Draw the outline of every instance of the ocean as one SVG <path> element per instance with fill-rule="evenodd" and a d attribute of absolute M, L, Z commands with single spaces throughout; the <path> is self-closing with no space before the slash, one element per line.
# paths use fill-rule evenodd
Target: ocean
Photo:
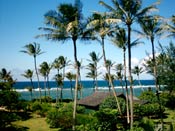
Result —
<path fill-rule="evenodd" d="M 155 90 L 154 80 L 141 80 L 141 86 L 140 86 L 138 81 L 136 80 L 135 79 L 133 86 L 133 90 L 134 96 L 139 96 L 140 94 L 143 90 L 148 90 L 151 86 L 151 88 L 154 92 Z M 20 93 L 20 99 L 29 100 L 31 99 L 31 95 L 27 88 L 27 87 L 31 87 L 31 83 L 27 81 L 25 82 L 16 82 L 13 87 L 14 89 L 15 90 Z M 83 87 L 81 92 L 78 92 L 78 98 L 82 98 L 90 95 L 94 92 L 93 87 L 93 81 L 87 80 L 89 81 L 81 81 Z M 63 99 L 70 99 L 72 98 L 71 91 L 71 85 L 69 81 L 64 81 L 63 92 Z M 57 85 L 55 81 L 50 81 L 49 86 L 50 84 L 50 96 L 53 98 L 51 99 L 56 99 L 56 95 Z M 108 84 L 107 82 L 103 80 L 99 80 L 98 83 L 98 91 L 108 91 L 109 89 Z M 123 92 L 122 86 L 121 85 L 119 81 L 114 81 L 115 90 L 120 93 Z M 39 90 L 37 87 L 37 82 L 33 82 L 35 88 L 32 94 L 33 94 L 33 98 L 39 98 Z M 44 81 L 40 82 L 41 92 L 42 96 L 45 96 Z M 58 96 L 60 99 L 60 89 L 58 86 Z M 48 89 L 46 89 L 46 95 L 48 95 Z M 73 80 L 73 85 L 75 85 L 75 83 Z M 125 89 L 124 92 L 125 94 Z M 129 90 L 129 87 L 128 88 Z"/>

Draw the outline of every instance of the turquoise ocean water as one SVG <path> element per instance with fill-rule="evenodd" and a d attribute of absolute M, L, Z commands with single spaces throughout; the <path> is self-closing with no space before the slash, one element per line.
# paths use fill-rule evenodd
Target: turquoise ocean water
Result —
<path fill-rule="evenodd" d="M 155 87 L 154 82 L 153 80 L 141 80 L 141 87 L 138 82 L 139 81 L 135 81 L 133 85 L 133 92 L 135 96 L 139 96 L 142 91 L 144 90 L 148 90 L 148 89 L 150 86 L 152 90 L 155 91 Z M 14 89 L 15 90 L 21 94 L 21 99 L 30 100 L 31 98 L 30 92 L 25 88 L 31 86 L 31 83 L 29 82 L 16 82 L 13 87 Z M 94 90 L 93 89 L 93 81 L 83 81 L 81 82 L 83 87 L 82 89 L 82 93 L 81 96 L 79 91 L 78 94 L 79 98 L 88 96 L 92 94 Z M 70 82 L 68 81 L 64 81 L 63 92 L 63 99 L 71 99 L 71 95 Z M 99 80 L 98 83 L 98 91 L 109 91 L 108 83 L 107 82 L 103 80 Z M 57 86 L 56 82 L 52 81 L 49 83 L 50 87 L 50 96 L 54 99 L 56 98 L 56 94 Z M 114 81 L 114 84 L 116 92 L 123 92 L 122 86 L 121 85 L 119 81 Z M 35 88 L 33 92 L 33 97 L 39 97 L 39 90 L 37 87 L 37 82 L 34 82 L 34 86 Z M 44 82 L 40 82 L 40 84 L 42 96 L 45 96 Z M 58 97 L 60 97 L 60 88 L 58 88 Z M 46 93 L 48 96 L 48 89 L 46 89 Z M 73 82 L 73 85 L 75 85 L 75 82 Z M 124 91 L 125 93 L 125 90 Z"/>

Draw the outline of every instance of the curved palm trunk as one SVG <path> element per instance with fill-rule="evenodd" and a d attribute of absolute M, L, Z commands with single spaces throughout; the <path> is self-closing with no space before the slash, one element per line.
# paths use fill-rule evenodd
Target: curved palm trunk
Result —
<path fill-rule="evenodd" d="M 77 39 L 73 39 L 74 54 L 75 63 L 76 65 L 75 64 L 76 68 L 75 66 L 76 70 L 77 68 L 76 73 L 75 87 L 74 94 L 74 99 L 73 114 L 73 123 L 72 130 L 74 131 L 75 129 L 76 120 L 76 116 L 77 102 L 77 96 L 78 92 L 77 94 L 78 89 L 78 85 L 79 73 L 80 72 L 79 69 L 80 71 L 78 64 L 77 55 L 76 40 Z"/>
<path fill-rule="evenodd" d="M 98 91 L 98 83 L 97 74 L 98 76 L 97 71 L 97 64 L 96 66 L 95 79 L 95 90 Z"/>
<path fill-rule="evenodd" d="M 141 83 L 139 75 L 137 75 L 139 84 L 142 90 L 143 93 L 144 90 Z"/>
<path fill-rule="evenodd" d="M 57 83 L 56 96 L 56 103 L 60 102 L 59 101 L 58 96 L 58 90 L 59 84 Z M 59 73 L 59 68 L 58 70 L 58 75 Z"/>
<path fill-rule="evenodd" d="M 128 72 L 129 76 L 130 88 L 130 110 L 131 118 L 130 123 L 131 121 L 130 126 L 131 130 L 133 127 L 133 107 L 134 103 L 133 102 L 133 93 L 132 80 L 131 65 L 131 37 L 130 39 L 131 35 L 131 25 L 129 24 L 127 25 L 128 29 L 128 68 L 129 68 Z"/>
<path fill-rule="evenodd" d="M 47 87 L 46 82 L 46 77 L 44 75 L 44 85 L 45 97 L 46 99 L 46 85 Z"/>
<path fill-rule="evenodd" d="M 102 38 L 102 49 L 104 61 L 106 70 L 107 70 L 107 73 L 109 80 L 110 85 L 112 88 L 113 93 L 116 100 L 118 109 L 120 114 L 122 114 L 121 111 L 121 110 L 117 96 L 115 91 L 113 83 L 111 78 L 110 71 L 111 70 L 108 70 L 106 62 L 106 58 L 104 46 L 104 38 Z"/>
<path fill-rule="evenodd" d="M 73 96 L 73 92 L 72 88 L 73 88 L 72 84 L 72 80 L 70 79 L 71 92 L 72 100 L 73 101 L 74 100 Z"/>
<path fill-rule="evenodd" d="M 154 38 L 151 38 L 152 50 L 153 63 L 154 67 L 154 72 L 155 82 L 156 90 L 159 91 L 158 83 L 157 82 L 157 72 L 156 65 L 155 56 L 154 43 Z"/>
<path fill-rule="evenodd" d="M 32 90 L 34 94 L 34 97 L 36 97 L 35 91 L 34 90 L 34 86 L 32 78 L 30 78 L 30 81 L 32 86 Z"/>
<path fill-rule="evenodd" d="M 41 90 L 40 85 L 39 76 L 36 63 L 36 56 L 34 56 L 34 61 L 35 69 L 37 77 L 38 88 L 39 90 L 40 101 L 41 103 Z"/>
<path fill-rule="evenodd" d="M 64 82 L 65 70 L 65 65 L 63 68 L 63 74 L 62 78 L 63 82 L 63 85 L 61 85 L 61 89 L 60 93 L 61 103 L 63 98 L 63 94 Z"/>
<path fill-rule="evenodd" d="M 50 87 L 49 76 L 47 74 L 47 82 L 48 94 L 50 98 Z"/>
<path fill-rule="evenodd" d="M 127 82 L 126 69 L 126 56 L 125 52 L 126 54 L 126 50 L 124 47 L 123 51 L 124 65 L 124 79 L 125 83 L 126 95 L 126 101 L 127 115 L 127 123 L 129 124 L 130 123 L 129 110 L 129 101 L 128 97 L 129 99 L 128 94 L 128 87 Z"/>
<path fill-rule="evenodd" d="M 154 38 L 153 37 L 151 38 L 152 50 L 153 61 L 154 69 L 154 75 L 155 79 L 156 93 L 159 105 L 160 114 L 161 118 L 161 124 L 163 130 L 164 127 L 163 120 L 162 109 L 160 99 L 159 93 L 159 89 L 157 75 L 157 67 L 155 57 L 154 43 Z"/>

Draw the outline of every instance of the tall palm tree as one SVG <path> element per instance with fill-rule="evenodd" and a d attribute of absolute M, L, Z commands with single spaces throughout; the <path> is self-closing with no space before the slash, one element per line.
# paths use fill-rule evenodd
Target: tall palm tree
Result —
<path fill-rule="evenodd" d="M 124 71 L 123 66 L 122 64 L 117 64 L 115 68 L 117 69 L 115 69 L 116 71 L 116 76 L 117 80 L 121 81 L 120 82 L 120 86 L 121 84 L 123 92 L 124 94 L 123 81 L 123 69 Z"/>
<path fill-rule="evenodd" d="M 68 65 L 70 61 L 67 60 L 67 57 L 61 56 L 59 56 L 59 57 L 55 59 L 52 65 L 56 70 L 57 68 L 58 73 L 56 74 L 60 74 L 60 70 L 62 70 L 62 74 L 61 77 L 62 75 L 62 79 L 64 82 L 65 73 L 65 69 L 67 65 Z M 64 85 L 64 83 L 60 85 L 60 90 L 61 88 L 60 92 L 60 96 L 62 101 L 63 92 L 62 92 Z"/>
<path fill-rule="evenodd" d="M 73 99 L 73 92 L 72 88 L 73 88 L 72 80 L 75 80 L 76 78 L 76 74 L 74 74 L 70 72 L 66 73 L 66 78 L 70 81 L 71 91 L 72 101 Z"/>
<path fill-rule="evenodd" d="M 90 70 L 89 71 L 86 76 L 88 78 L 92 78 L 93 80 L 93 88 L 94 92 L 95 92 L 97 88 L 96 87 L 96 68 L 94 63 L 90 63 L 88 64 L 86 69 Z"/>
<path fill-rule="evenodd" d="M 27 70 L 26 70 L 24 74 L 21 75 L 28 79 L 30 79 L 31 84 L 32 88 L 32 91 L 34 91 L 33 77 L 33 71 L 29 69 Z"/>
<path fill-rule="evenodd" d="M 84 25 L 82 21 L 82 5 L 80 1 L 81 0 L 75 0 L 75 4 L 60 4 L 57 9 L 58 9 L 57 11 L 53 10 L 50 11 L 45 14 L 46 24 L 49 27 L 39 28 L 47 32 L 47 34 L 45 34 L 37 36 L 38 37 L 45 37 L 48 39 L 56 41 L 61 41 L 72 40 L 73 44 L 74 53 L 74 57 L 76 70 L 75 92 L 74 96 L 74 100 L 73 119 L 73 125 L 72 129 L 75 130 L 75 120 L 76 116 L 77 100 L 77 91 L 78 87 L 79 71 L 77 55 L 77 44 L 76 44 L 78 39 L 87 39 L 87 37 L 85 37 L 81 34 L 83 34 Z"/>
<path fill-rule="evenodd" d="M 141 86 L 143 92 L 143 90 L 142 85 L 140 79 L 140 74 L 143 73 L 143 68 L 138 66 L 136 66 L 132 69 L 132 73 L 138 76 L 137 77 L 140 87 Z"/>
<path fill-rule="evenodd" d="M 0 72 L 0 83 L 2 81 L 4 84 L 5 85 L 0 88 L 7 90 L 11 90 L 13 85 L 16 81 L 17 80 L 13 80 L 10 70 L 9 72 L 4 68 L 2 68 Z"/>
<path fill-rule="evenodd" d="M 21 52 L 25 53 L 31 56 L 33 56 L 34 60 L 34 65 L 37 78 L 38 83 L 38 87 L 40 96 L 40 102 L 41 100 L 41 90 L 40 86 L 39 77 L 37 66 L 36 58 L 37 56 L 42 54 L 43 53 L 40 48 L 40 44 L 39 44 L 35 42 L 31 43 L 30 43 L 24 46 L 25 50 L 21 50 Z"/>
<path fill-rule="evenodd" d="M 90 57 L 90 61 L 89 59 L 87 60 L 91 62 L 88 64 L 88 68 L 86 68 L 90 70 L 90 71 L 87 75 L 87 77 L 92 78 L 93 78 L 94 84 L 94 91 L 97 90 L 98 87 L 97 82 L 97 78 L 99 74 L 97 71 L 98 69 L 98 62 L 101 60 L 102 56 L 100 57 L 98 53 L 97 55 L 94 51 L 89 54 Z"/>
<path fill-rule="evenodd" d="M 173 15 L 170 19 L 171 24 L 170 22 L 170 24 L 165 24 L 167 25 L 162 27 L 164 28 L 169 32 L 168 37 L 173 37 L 174 39 L 175 35 L 175 15 Z"/>
<path fill-rule="evenodd" d="M 113 7 L 106 3 L 102 1 L 98 2 L 102 5 L 111 11 L 112 15 L 116 16 L 116 18 L 120 18 L 125 25 L 127 26 L 127 30 L 128 34 L 127 33 L 128 39 L 127 37 L 128 55 L 128 70 L 130 85 L 130 93 L 131 99 L 130 103 L 131 119 L 130 127 L 132 130 L 133 126 L 133 94 L 132 81 L 131 64 L 131 27 L 135 21 L 139 21 L 145 14 L 146 16 L 148 12 L 152 11 L 152 9 L 156 9 L 156 5 L 159 3 L 156 3 L 142 9 L 142 0 L 112 0 L 114 7 Z"/>
<path fill-rule="evenodd" d="M 126 100 L 127 116 L 127 120 L 128 124 L 130 122 L 129 111 L 129 99 L 128 99 L 129 97 L 128 86 L 126 72 L 127 72 L 126 61 L 126 57 L 127 41 L 127 37 L 126 32 L 124 28 L 118 28 L 117 31 L 114 31 L 114 36 L 111 40 L 113 44 L 119 48 L 121 48 L 123 51 L 123 56 L 124 72 L 124 78 L 126 93 Z"/>
<path fill-rule="evenodd" d="M 155 53 L 155 39 L 156 37 L 161 35 L 164 30 L 164 28 L 162 26 L 162 22 L 159 16 L 153 15 L 155 16 L 148 16 L 144 17 L 140 20 L 140 24 L 142 28 L 143 32 L 143 36 L 144 34 L 148 40 L 149 39 L 151 41 L 152 53 L 153 71 L 154 71 L 153 75 L 155 80 L 156 91 L 158 102 L 159 100 L 160 102 L 159 93 L 159 89 L 160 91 L 158 84 L 158 80 L 157 67 Z M 163 130 L 163 119 L 161 119 L 161 123 L 162 128 Z M 159 107 L 161 112 L 161 103 L 159 102 Z M 162 118 L 162 112 L 161 114 L 161 118 Z"/>
<path fill-rule="evenodd" d="M 152 58 L 154 66 L 154 73 L 155 83 L 157 91 L 160 89 L 158 89 L 157 76 L 157 71 L 155 59 L 155 38 L 160 35 L 163 29 L 162 27 L 161 29 L 161 26 L 162 22 L 160 21 L 159 16 L 147 16 L 145 17 L 144 17 L 139 21 L 143 31 L 142 36 L 144 36 L 151 41 L 152 51 Z"/>
<path fill-rule="evenodd" d="M 94 36 L 100 43 L 102 47 L 102 50 L 104 63 L 107 73 L 109 80 L 109 82 L 112 88 L 114 95 L 114 96 L 116 100 L 118 109 L 121 114 L 121 111 L 118 99 L 116 94 L 115 91 L 111 76 L 110 71 L 108 69 L 107 65 L 107 61 L 105 51 L 105 44 L 104 46 L 105 42 L 105 37 L 106 37 L 111 34 L 111 32 L 113 29 L 114 24 L 118 23 L 119 21 L 120 23 L 120 20 L 111 18 L 106 15 L 106 14 L 95 13 L 89 18 L 88 22 L 88 26 L 87 27 L 89 32 L 92 32 L 93 35 L 98 34 L 98 36 Z"/>
<path fill-rule="evenodd" d="M 4 68 L 2 68 L 0 72 L 0 80 L 4 82 L 8 81 L 9 77 L 11 76 L 11 72 L 6 72 L 8 71 Z"/>
<path fill-rule="evenodd" d="M 48 88 L 48 92 L 50 96 L 50 91 L 49 87 L 46 86 L 50 84 L 48 84 L 49 80 L 49 76 L 50 70 L 51 69 L 48 63 L 44 61 L 44 62 L 40 64 L 40 69 L 39 70 L 41 74 L 44 78 L 44 82 L 45 92 L 45 98 L 46 96 L 46 88 Z"/>
<path fill-rule="evenodd" d="M 62 87 L 63 85 L 63 79 L 62 74 L 56 74 L 54 77 L 55 82 L 56 80 L 57 85 L 56 98 L 56 102 L 57 104 L 59 100 L 58 97 L 58 87 Z M 62 100 L 62 96 L 60 96 L 61 98 L 61 102 Z"/>

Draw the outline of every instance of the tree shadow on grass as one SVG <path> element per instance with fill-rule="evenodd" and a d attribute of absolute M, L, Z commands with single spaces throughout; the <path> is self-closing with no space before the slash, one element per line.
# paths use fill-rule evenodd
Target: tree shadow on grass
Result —
<path fill-rule="evenodd" d="M 22 120 L 27 120 L 31 118 L 31 113 L 27 112 L 16 112 L 16 113 L 20 118 Z"/>
<path fill-rule="evenodd" d="M 19 126 L 14 125 L 10 125 L 10 126 L 2 128 L 0 128 L 1 131 L 26 131 L 30 128 L 27 127 Z"/>

